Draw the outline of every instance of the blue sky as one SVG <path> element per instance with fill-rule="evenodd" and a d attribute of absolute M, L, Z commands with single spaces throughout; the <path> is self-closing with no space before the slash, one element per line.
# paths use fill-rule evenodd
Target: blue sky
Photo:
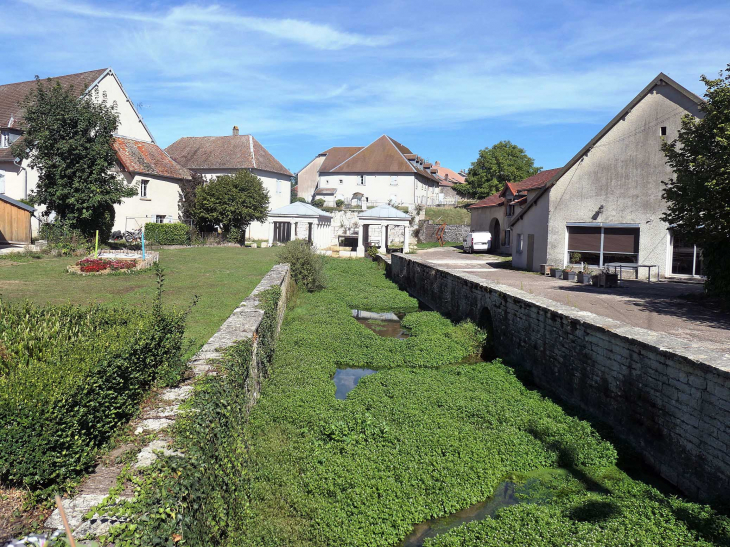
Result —
<path fill-rule="evenodd" d="M 317 2 L 136 2 L 85 2 L 81 0 L 0 0 L 4 40 L 0 84 L 112 66 L 160 145 L 166 146 L 181 136 L 227 135 L 235 123 L 243 133 L 252 133 L 292 172 L 300 169 L 319 152 L 334 145 L 365 145 L 384 133 L 390 135 L 430 161 L 437 161 L 456 170 L 468 167 L 480 149 L 507 138 L 522 147 L 545 169 L 563 165 L 661 70 L 697 94 L 704 92 L 699 75 L 713 76 L 730 62 L 730 10 L 724 2 L 628 1 L 527 0 L 446 2 L 398 0 L 363 2 L 321 0 Z"/>

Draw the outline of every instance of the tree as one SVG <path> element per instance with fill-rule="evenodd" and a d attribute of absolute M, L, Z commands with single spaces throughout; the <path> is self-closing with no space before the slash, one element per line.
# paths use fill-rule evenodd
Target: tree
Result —
<path fill-rule="evenodd" d="M 709 294 L 720 296 L 730 303 L 730 64 L 720 75 L 712 81 L 703 75 L 700 80 L 706 85 L 705 102 L 699 106 L 702 117 L 684 116 L 678 136 L 674 141 L 662 143 L 662 149 L 674 173 L 674 177 L 664 182 L 663 198 L 667 201 L 667 210 L 661 218 L 673 227 L 674 232 L 689 241 L 701 247 L 707 279 L 705 287 Z"/>
<path fill-rule="evenodd" d="M 106 104 L 94 102 L 90 97 L 80 97 L 71 86 L 65 88 L 49 79 L 46 84 L 36 77 L 37 86 L 23 101 L 23 123 L 24 137 L 14 144 L 12 152 L 16 157 L 29 160 L 29 166 L 37 170 L 39 178 L 36 187 L 29 196 L 33 203 L 46 206 L 43 215 L 47 218 L 54 212 L 59 221 L 89 237 L 98 229 L 104 240 L 108 239 L 114 222 L 114 204 L 120 204 L 123 198 L 135 196 L 137 191 L 113 170 L 117 156 L 112 147 L 113 136 L 118 126 L 117 114 Z"/>
<path fill-rule="evenodd" d="M 234 229 L 238 229 L 243 233 L 252 222 L 264 222 L 268 217 L 269 195 L 260 178 L 246 170 L 241 170 L 232 175 L 221 176 L 206 184 L 197 187 L 193 219 L 197 226 L 219 226 L 227 233 Z"/>
<path fill-rule="evenodd" d="M 183 180 L 179 184 L 179 197 L 178 208 L 181 219 L 186 220 L 193 219 L 195 214 L 196 194 L 198 187 L 205 185 L 205 179 L 201 174 L 193 173 L 191 178 Z"/>
<path fill-rule="evenodd" d="M 533 158 L 527 155 L 524 149 L 508 141 L 501 141 L 491 147 L 480 150 L 477 160 L 473 162 L 467 174 L 466 183 L 462 191 L 476 198 L 481 199 L 500 191 L 506 182 L 518 182 L 541 171 L 542 167 L 535 167 Z"/>

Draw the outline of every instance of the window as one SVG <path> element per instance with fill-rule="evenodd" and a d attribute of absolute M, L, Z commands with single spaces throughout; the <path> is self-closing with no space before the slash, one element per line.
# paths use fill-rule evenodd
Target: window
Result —
<path fill-rule="evenodd" d="M 680 236 L 670 232 L 671 275 L 678 275 L 691 276 L 695 277 L 704 275 L 704 266 L 702 252 L 697 246 L 687 242 Z"/>
<path fill-rule="evenodd" d="M 358 184 L 361 185 L 365 185 L 366 181 L 365 177 L 364 175 L 360 175 L 358 178 Z"/>
<path fill-rule="evenodd" d="M 511 231 L 510 229 L 506 229 L 504 233 L 504 246 L 510 246 L 511 235 Z"/>
<path fill-rule="evenodd" d="M 667 134 L 667 128 L 666 126 L 662 126 L 660 129 L 660 135 L 662 136 L 666 136 Z"/>
<path fill-rule="evenodd" d="M 145 179 L 142 179 L 140 183 L 140 197 L 143 198 L 147 198 L 148 196 L 148 186 L 149 180 Z"/>
<path fill-rule="evenodd" d="M 156 215 L 155 220 L 156 223 L 160 223 L 161 224 L 165 222 L 166 216 L 167 215 Z"/>
<path fill-rule="evenodd" d="M 596 222 L 596 226 L 586 225 L 567 225 L 568 235 L 568 262 L 584 262 L 593 266 L 603 267 L 605 264 L 615 262 L 634 263 L 638 262 L 640 228 L 636 226 L 605 226 Z M 576 254 L 580 256 L 574 260 Z"/>
<path fill-rule="evenodd" d="M 511 204 L 506 206 L 506 216 L 510 217 L 511 216 L 514 214 L 514 205 Z"/>
<path fill-rule="evenodd" d="M 342 185 L 344 184 L 344 180 L 343 179 L 339 179 L 339 184 Z"/>
<path fill-rule="evenodd" d="M 5 171 L 1 170 L 0 171 L 0 194 L 4 194 L 5 192 Z"/>
<path fill-rule="evenodd" d="M 281 180 L 277 180 L 276 183 L 276 192 L 277 194 L 281 194 L 282 190 L 282 182 Z"/>
<path fill-rule="evenodd" d="M 519 233 L 521 234 L 517 234 L 517 246 L 516 250 L 518 254 L 523 252 L 523 234 Z"/>
<path fill-rule="evenodd" d="M 391 186 L 395 186 L 398 185 L 398 179 L 397 175 L 392 175 L 390 179 L 390 182 Z"/>
<path fill-rule="evenodd" d="M 9 133 L 7 132 L 2 132 L 0 135 L 0 148 L 8 148 L 10 145 L 10 140 Z"/>

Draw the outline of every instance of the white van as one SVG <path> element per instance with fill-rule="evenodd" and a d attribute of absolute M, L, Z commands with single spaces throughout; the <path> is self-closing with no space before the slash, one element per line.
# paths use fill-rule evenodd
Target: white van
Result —
<path fill-rule="evenodd" d="M 491 233 L 487 231 L 482 232 L 471 232 L 464 238 L 463 245 L 464 252 L 468 253 L 472 253 L 476 251 L 488 251 L 491 247 Z"/>

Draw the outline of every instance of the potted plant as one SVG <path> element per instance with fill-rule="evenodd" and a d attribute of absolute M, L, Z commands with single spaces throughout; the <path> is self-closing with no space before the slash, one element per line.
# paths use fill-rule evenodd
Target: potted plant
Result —
<path fill-rule="evenodd" d="M 592 281 L 593 272 L 588 268 L 587 264 L 583 263 L 583 269 L 577 273 L 577 283 L 584 285 L 591 285 Z"/>
<path fill-rule="evenodd" d="M 564 280 L 571 281 L 575 281 L 576 279 L 576 273 L 573 269 L 573 265 L 571 264 L 566 267 L 562 272 L 562 279 Z"/>
<path fill-rule="evenodd" d="M 550 267 L 550 276 L 554 278 L 560 278 L 562 274 L 562 270 L 555 267 Z"/>
<path fill-rule="evenodd" d="M 606 269 L 602 269 L 596 277 L 598 278 L 597 285 L 598 287 L 614 288 L 618 287 L 618 273 L 611 273 Z"/>

